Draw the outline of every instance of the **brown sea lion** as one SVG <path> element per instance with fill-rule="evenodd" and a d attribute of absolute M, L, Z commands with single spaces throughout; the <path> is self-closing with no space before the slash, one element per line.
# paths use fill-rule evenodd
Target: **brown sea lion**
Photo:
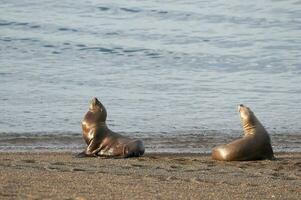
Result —
<path fill-rule="evenodd" d="M 243 138 L 238 139 L 228 144 L 218 146 L 213 149 L 212 154 L 212 158 L 216 160 L 227 161 L 240 161 L 255 160 L 270 159 L 274 159 L 273 151 L 272 148 L 270 138 L 267 132 L 263 126 L 251 110 L 247 107 L 242 104 L 238 106 L 238 109 L 242 123 L 244 132 Z"/>
<path fill-rule="evenodd" d="M 95 96 L 91 101 L 89 106 L 89 110 L 86 114 L 82 122 L 83 137 L 87 144 L 88 145 L 85 150 L 81 153 L 76 156 L 79 157 L 94 157 L 98 156 L 115 157 L 135 157 L 143 155 L 145 150 L 143 142 L 141 140 L 133 139 L 126 137 L 112 131 L 108 128 L 106 124 L 107 112 L 105 108 Z"/>

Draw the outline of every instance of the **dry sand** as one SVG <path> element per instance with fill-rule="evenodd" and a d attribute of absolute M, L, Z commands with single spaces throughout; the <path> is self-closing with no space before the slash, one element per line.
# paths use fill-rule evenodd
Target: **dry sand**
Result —
<path fill-rule="evenodd" d="M 147 154 L 143 157 L 126 159 L 80 158 L 75 158 L 72 153 L 0 153 L 0 199 L 232 199 L 301 199 L 301 153 L 276 153 L 277 160 L 273 161 L 231 162 L 220 162 L 211 160 L 210 155 L 194 154 Z"/>

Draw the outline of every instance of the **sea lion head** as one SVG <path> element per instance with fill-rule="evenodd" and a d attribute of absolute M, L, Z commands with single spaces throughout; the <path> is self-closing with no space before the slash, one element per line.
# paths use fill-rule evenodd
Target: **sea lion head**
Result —
<path fill-rule="evenodd" d="M 250 109 L 249 107 L 245 106 L 242 104 L 241 103 L 238 107 L 238 111 L 240 114 L 241 119 L 244 121 L 249 121 L 254 115 L 254 114 Z"/>
<path fill-rule="evenodd" d="M 107 112 L 105 108 L 99 100 L 95 97 L 93 97 L 90 102 L 89 109 L 89 111 L 93 113 L 96 121 L 101 122 L 105 122 L 107 117 Z"/>
<path fill-rule="evenodd" d="M 243 105 L 244 104 L 240 104 L 238 107 L 238 111 L 240 114 L 240 116 L 245 133 L 246 134 L 251 133 L 251 130 L 254 129 L 258 121 L 252 110 L 248 107 Z"/>

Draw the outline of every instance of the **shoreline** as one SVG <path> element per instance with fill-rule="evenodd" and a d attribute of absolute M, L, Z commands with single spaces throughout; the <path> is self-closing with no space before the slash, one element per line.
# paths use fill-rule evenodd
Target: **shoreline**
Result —
<path fill-rule="evenodd" d="M 143 157 L 123 159 L 91 158 L 75 158 L 73 152 L 0 152 L 0 199 L 114 199 L 233 199 L 301 199 L 301 152 L 289 153 L 284 152 L 275 154 L 276 161 L 264 160 L 260 161 L 228 162 L 215 161 L 211 159 L 210 154 L 188 153 L 146 153 Z"/>
<path fill-rule="evenodd" d="M 193 153 L 209 153 L 215 147 L 222 144 L 228 143 L 243 136 L 239 135 L 228 135 L 217 133 L 203 134 L 191 133 L 189 134 L 169 134 L 165 135 L 159 134 L 136 134 L 126 135 L 132 138 L 138 138 L 143 141 L 148 152 L 163 152 L 174 153 L 178 152 Z M 81 134 L 65 134 L 61 133 L 45 134 L 40 133 L 22 134 L 0 134 L 0 152 L 43 152 L 47 151 L 54 152 L 75 152 L 82 151 L 86 146 Z M 270 135 L 274 152 L 301 152 L 301 134 L 297 133 L 293 134 L 284 134 Z"/>

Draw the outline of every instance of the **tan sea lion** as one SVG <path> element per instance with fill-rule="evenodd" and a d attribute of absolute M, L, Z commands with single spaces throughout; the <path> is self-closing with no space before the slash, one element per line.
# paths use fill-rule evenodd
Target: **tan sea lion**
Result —
<path fill-rule="evenodd" d="M 212 154 L 212 158 L 216 160 L 227 161 L 242 161 L 253 160 L 270 159 L 274 159 L 273 151 L 272 148 L 270 138 L 267 132 L 263 126 L 251 110 L 247 107 L 242 104 L 238 106 L 238 109 L 242 123 L 244 132 L 243 138 L 238 139 L 228 144 L 218 146 L 213 149 Z"/>
<path fill-rule="evenodd" d="M 83 137 L 87 144 L 88 145 L 85 150 L 81 153 L 76 156 L 79 157 L 94 157 L 98 156 L 115 157 L 135 157 L 143 155 L 145 150 L 143 142 L 141 140 L 131 139 L 114 132 L 109 129 L 106 124 L 107 112 L 105 108 L 95 96 L 91 101 L 89 106 L 89 110 L 84 117 L 82 123 Z"/>

